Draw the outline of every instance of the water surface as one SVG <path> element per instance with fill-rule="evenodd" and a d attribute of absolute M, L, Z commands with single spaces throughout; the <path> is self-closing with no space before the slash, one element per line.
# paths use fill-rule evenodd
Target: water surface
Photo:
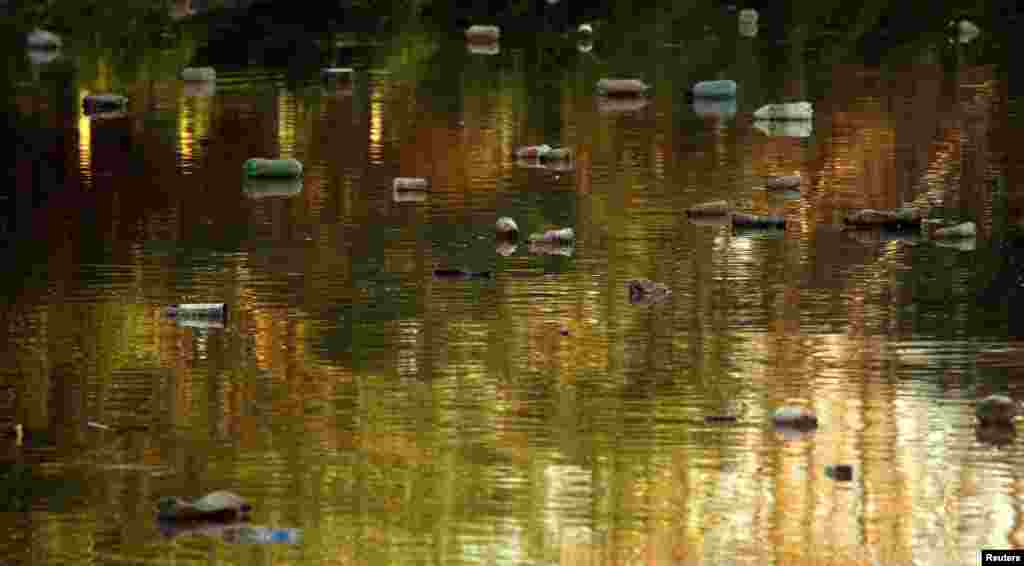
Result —
<path fill-rule="evenodd" d="M 126 66 L 115 52 L 71 44 L 57 61 L 28 67 L 13 89 L 21 145 L 5 210 L 6 303 L 0 310 L 5 366 L 0 373 L 0 422 L 24 425 L 23 440 L 7 439 L 0 465 L 7 489 L 0 503 L 0 557 L 8 564 L 859 564 L 975 564 L 979 549 L 1024 547 L 1022 450 L 1015 435 L 987 436 L 975 426 L 974 399 L 992 392 L 1022 395 L 1021 286 L 1019 103 L 1010 96 L 1005 69 L 970 45 L 927 42 L 882 65 L 806 43 L 807 30 L 742 38 L 725 19 L 714 34 L 649 39 L 642 64 L 613 38 L 600 38 L 589 52 L 560 35 L 474 53 L 458 38 L 423 35 L 395 39 L 352 61 L 352 77 L 324 82 L 315 68 L 221 67 L 215 85 L 186 85 L 175 78 L 195 47 L 140 47 L 146 66 Z M 302 530 L 296 544 L 244 545 L 213 533 L 160 531 L 153 506 L 161 495 L 194 496 L 228 488 L 253 502 L 253 525 Z M 844 231 L 839 220 L 850 208 L 894 208 L 904 202 L 927 207 L 935 217 L 977 222 L 980 236 L 957 249 L 910 234 Z M 743 211 L 786 215 L 786 230 L 749 232 L 695 224 L 682 212 L 691 205 L 726 198 Z M 523 241 L 509 255 L 497 254 L 493 226 L 499 215 L 515 218 L 524 233 L 572 226 L 578 239 L 556 254 L 536 253 Z M 795 137 L 768 134 L 750 116 L 764 102 L 813 100 L 816 118 Z M 306 174 L 295 182 L 244 183 L 240 164 L 255 156 L 298 158 Z M 772 431 L 767 417 L 782 403 L 813 407 L 822 423 L 817 433 L 794 436 Z M 607 101 L 593 94 L 598 77 L 631 73 L 655 85 L 646 101 Z M 515 147 L 538 143 L 569 146 L 576 152 L 571 168 L 532 167 L 513 158 Z M 687 100 L 689 85 L 709 78 L 733 78 L 741 84 L 735 105 Z M 181 302 L 227 302 L 231 313 L 224 322 L 170 320 L 163 307 Z M 109 90 L 131 97 L 127 113 L 101 119 L 81 114 L 84 96 Z M 635 277 L 664 282 L 673 292 L 663 304 L 631 305 L 626 284 Z M 395 176 L 427 176 L 431 189 L 424 199 L 395 199 Z M 795 172 L 806 179 L 798 194 L 768 194 L 763 177 Z M 488 279 L 438 280 L 434 269 L 490 271 Z M 838 483 L 823 472 L 831 464 L 852 464 L 854 480 Z M 737 424 L 706 424 L 705 415 L 738 415 Z"/>

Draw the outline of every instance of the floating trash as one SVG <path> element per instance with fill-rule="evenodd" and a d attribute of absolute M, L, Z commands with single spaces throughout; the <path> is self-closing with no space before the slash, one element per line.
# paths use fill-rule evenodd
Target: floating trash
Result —
<path fill-rule="evenodd" d="M 183 81 L 195 82 L 206 81 L 216 81 L 216 70 L 212 67 L 203 67 L 191 68 L 182 69 L 181 77 Z"/>
<path fill-rule="evenodd" d="M 979 400 L 976 406 L 976 417 L 981 424 L 988 425 L 1003 424 L 1001 425 L 1013 424 L 1015 419 L 1021 414 L 1021 408 L 1020 404 L 1009 397 L 1004 395 L 993 394 Z"/>
<path fill-rule="evenodd" d="M 765 184 L 765 188 L 771 190 L 790 190 L 798 188 L 801 184 L 802 178 L 798 171 L 793 175 L 766 177 Z"/>
<path fill-rule="evenodd" d="M 738 18 L 741 23 L 752 23 L 756 24 L 759 20 L 759 14 L 756 9 L 748 8 L 749 9 L 744 9 L 739 12 Z"/>
<path fill-rule="evenodd" d="M 495 229 L 498 236 L 507 239 L 514 239 L 518 238 L 519 231 L 517 223 L 512 219 L 508 217 L 500 217 L 496 222 Z"/>
<path fill-rule="evenodd" d="M 238 495 L 227 491 L 216 491 L 191 502 L 178 497 L 162 497 L 157 504 L 159 520 L 235 520 L 243 518 L 251 509 L 251 505 Z"/>
<path fill-rule="evenodd" d="M 354 68 L 344 67 L 327 67 L 321 69 L 321 75 L 326 78 L 333 78 L 350 77 L 354 72 Z"/>
<path fill-rule="evenodd" d="M 593 33 L 593 29 L 591 24 L 587 23 L 583 23 L 578 26 L 577 31 L 582 34 L 585 34 L 589 35 Z"/>
<path fill-rule="evenodd" d="M 702 81 L 695 84 L 692 90 L 694 96 L 701 98 L 731 98 L 736 96 L 737 88 L 737 83 L 732 80 L 713 80 L 711 81 Z"/>
<path fill-rule="evenodd" d="M 429 182 L 426 178 L 416 177 L 396 177 L 393 181 L 393 189 L 407 191 L 427 191 L 429 188 Z"/>
<path fill-rule="evenodd" d="M 597 91 L 599 95 L 606 96 L 637 96 L 642 95 L 651 87 L 639 79 L 617 79 L 603 78 L 598 81 L 597 86 Z"/>
<path fill-rule="evenodd" d="M 802 431 L 808 431 L 817 429 L 818 425 L 818 420 L 815 414 L 807 408 L 795 406 L 782 406 L 775 410 L 772 416 L 772 421 L 776 428 L 785 428 Z"/>
<path fill-rule="evenodd" d="M 555 229 L 547 230 L 542 233 L 534 233 L 529 236 L 529 240 L 532 242 L 549 242 L 553 243 L 566 242 L 572 242 L 575 238 L 574 230 L 571 228 L 562 228 L 560 229 Z"/>
<path fill-rule="evenodd" d="M 542 155 L 552 150 L 552 147 L 546 144 L 542 144 L 540 145 L 534 145 L 524 146 L 516 149 L 514 153 L 516 157 L 525 159 L 532 158 L 538 158 Z"/>
<path fill-rule="evenodd" d="M 224 303 L 184 303 L 167 307 L 165 312 L 168 317 L 179 317 L 181 318 L 192 317 L 213 318 L 226 319 L 228 315 L 228 306 Z"/>
<path fill-rule="evenodd" d="M 800 102 L 769 104 L 763 106 L 754 112 L 754 118 L 758 120 L 809 120 L 813 119 L 813 108 L 810 102 L 800 101 Z"/>
<path fill-rule="evenodd" d="M 864 209 L 847 214 L 844 219 L 844 224 L 851 226 L 875 226 L 898 227 L 919 227 L 922 221 L 921 212 L 918 208 L 902 208 L 893 210 L 884 210 Z"/>
<path fill-rule="evenodd" d="M 813 121 L 809 120 L 754 120 L 753 127 L 769 137 L 782 137 L 805 138 L 810 136 L 813 131 Z"/>
<path fill-rule="evenodd" d="M 936 239 L 948 239 L 973 238 L 977 235 L 976 230 L 976 226 L 974 222 L 965 222 L 951 226 L 935 228 L 931 231 L 930 236 Z"/>
<path fill-rule="evenodd" d="M 269 177 L 284 178 L 301 176 L 303 172 L 303 166 L 297 159 L 278 159 L 250 158 L 243 165 L 243 169 L 246 175 L 250 177 Z"/>
<path fill-rule="evenodd" d="M 472 25 L 464 32 L 468 41 L 491 43 L 498 41 L 500 37 L 500 30 L 497 26 L 487 25 Z"/>
<path fill-rule="evenodd" d="M 853 481 L 853 468 L 851 465 L 843 464 L 838 464 L 834 465 L 825 465 L 825 472 L 826 476 L 836 481 L 843 482 Z"/>
<path fill-rule="evenodd" d="M 573 245 L 558 241 L 549 241 L 537 240 L 529 242 L 529 252 L 533 254 L 540 255 L 561 256 L 570 257 L 574 254 L 574 249 Z"/>
<path fill-rule="evenodd" d="M 291 178 L 277 177 L 247 177 L 243 180 L 243 190 L 247 197 L 255 199 L 274 197 L 292 197 L 301 194 L 303 187 L 303 179 L 300 177 Z"/>
<path fill-rule="evenodd" d="M 37 50 L 48 49 L 58 49 L 62 47 L 62 40 L 60 36 L 51 32 L 37 28 L 26 35 L 26 46 L 31 49 Z"/>
<path fill-rule="evenodd" d="M 722 200 L 716 201 L 711 201 L 692 206 L 685 212 L 690 216 L 723 216 L 732 213 L 732 206 L 728 201 Z"/>
<path fill-rule="evenodd" d="M 738 417 L 733 415 L 709 415 L 704 417 L 704 422 L 708 424 L 725 424 L 734 423 L 738 422 Z"/>
<path fill-rule="evenodd" d="M 539 155 L 539 159 L 542 161 L 564 161 L 571 160 L 573 155 L 571 148 L 562 147 L 560 148 L 553 148 Z"/>
<path fill-rule="evenodd" d="M 759 25 L 756 20 L 751 22 L 740 20 L 739 25 L 739 35 L 743 37 L 752 38 L 756 37 L 758 35 Z"/>
<path fill-rule="evenodd" d="M 645 279 L 635 279 L 627 282 L 628 296 L 631 304 L 651 304 L 661 302 L 665 300 L 671 295 L 671 291 L 665 284 Z"/>
<path fill-rule="evenodd" d="M 957 36 L 957 41 L 962 44 L 966 44 L 972 42 L 979 36 L 981 31 L 979 27 L 969 20 L 960 20 L 955 24 Z"/>
<path fill-rule="evenodd" d="M 127 97 L 115 94 L 97 94 L 85 96 L 83 100 L 83 112 L 86 114 L 98 114 L 122 111 L 126 108 L 128 101 Z"/>
<path fill-rule="evenodd" d="M 593 50 L 594 42 L 590 39 L 582 39 L 577 42 L 577 48 L 578 52 L 583 53 L 589 53 Z"/>
<path fill-rule="evenodd" d="M 785 218 L 781 216 L 771 215 L 756 215 L 741 213 L 734 213 L 731 218 L 732 224 L 735 227 L 758 229 L 784 229 L 786 224 Z"/>

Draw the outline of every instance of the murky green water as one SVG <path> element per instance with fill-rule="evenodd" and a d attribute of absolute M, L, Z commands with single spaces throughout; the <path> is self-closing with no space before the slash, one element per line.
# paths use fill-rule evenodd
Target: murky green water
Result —
<path fill-rule="evenodd" d="M 646 44 L 642 65 L 610 37 L 581 52 L 572 37 L 472 54 L 461 40 L 425 36 L 396 40 L 354 60 L 352 77 L 323 82 L 315 69 L 220 68 L 215 85 L 186 85 L 176 78 L 195 46 L 139 47 L 142 66 L 126 65 L 121 52 L 71 44 L 53 63 L 23 64 L 13 96 L 20 138 L 14 187 L 5 200 L 7 300 L 0 310 L 0 418 L 5 430 L 22 423 L 24 438 L 6 438 L 0 458 L 0 559 L 6 564 L 976 564 L 979 548 L 1024 547 L 1024 451 L 1016 437 L 990 438 L 976 429 L 973 400 L 994 391 L 1022 396 L 1021 286 L 1019 103 L 1009 97 L 1006 74 L 965 45 L 938 44 L 882 66 L 824 60 L 836 53 L 803 45 L 799 29 L 784 42 L 729 34 Z M 156 523 L 155 502 L 164 494 L 192 497 L 217 489 L 233 490 L 253 503 L 252 525 L 301 530 L 291 543 L 254 544 L 214 529 L 169 529 Z M 896 207 L 906 201 L 930 207 L 934 216 L 976 221 L 980 234 L 957 249 L 910 236 L 841 230 L 839 219 L 848 209 Z M 685 208 L 724 198 L 745 211 L 786 215 L 786 230 L 751 232 L 692 223 Z M 572 246 L 541 254 L 522 241 L 509 256 L 497 253 L 493 227 L 498 216 L 512 216 L 525 233 L 571 226 L 578 236 Z M 750 117 L 761 104 L 801 98 L 814 101 L 815 119 L 798 137 L 767 135 Z M 306 165 L 301 182 L 243 183 L 241 163 L 255 156 L 295 157 Z M 601 100 L 592 93 L 597 78 L 613 74 L 645 77 L 655 93 L 641 103 Z M 773 431 L 768 416 L 782 403 L 812 407 L 821 419 L 818 432 L 794 437 Z M 516 146 L 543 143 L 573 147 L 577 157 L 569 168 L 529 167 L 511 156 Z M 736 78 L 741 88 L 735 107 L 687 101 L 688 85 L 709 78 Z M 182 302 L 227 302 L 231 313 L 223 323 L 168 319 L 163 308 Z M 125 115 L 95 119 L 80 112 L 84 95 L 114 91 L 131 97 Z M 663 304 L 631 305 L 626 282 L 635 277 L 664 282 L 673 292 Z M 796 171 L 806 179 L 799 195 L 768 194 L 763 177 Z M 391 184 L 396 176 L 427 176 L 431 189 L 423 199 L 397 198 Z M 490 271 L 489 279 L 438 280 L 434 269 Z M 839 483 L 824 473 L 833 464 L 853 465 L 853 481 Z M 739 415 L 736 424 L 706 424 L 705 415 Z"/>

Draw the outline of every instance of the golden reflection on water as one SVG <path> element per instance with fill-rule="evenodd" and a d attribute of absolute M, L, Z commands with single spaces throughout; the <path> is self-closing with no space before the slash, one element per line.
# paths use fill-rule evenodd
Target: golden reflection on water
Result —
<path fill-rule="evenodd" d="M 125 561 L 203 563 L 214 550 L 225 564 L 262 559 L 281 563 L 650 564 L 963 564 L 975 559 L 977 548 L 1021 545 L 1020 441 L 1000 449 L 977 441 L 972 409 L 974 352 L 904 312 L 915 289 L 914 271 L 939 260 L 952 305 L 942 320 L 969 334 L 969 269 L 930 248 L 839 239 L 831 213 L 853 207 L 896 205 L 953 181 L 937 198 L 970 203 L 959 186 L 983 184 L 992 173 L 984 139 L 1001 90 L 987 87 L 955 104 L 945 99 L 936 67 L 907 70 L 921 91 L 880 94 L 871 74 L 840 67 L 810 141 L 763 137 L 741 120 L 706 125 L 709 147 L 689 147 L 657 111 L 600 115 L 591 96 L 562 91 L 559 129 L 531 129 L 525 85 L 481 92 L 460 84 L 461 109 L 421 111 L 422 93 L 380 76 L 371 81 L 368 125 L 335 100 L 306 122 L 306 102 L 285 89 L 267 106 L 280 156 L 319 155 L 316 199 L 220 200 L 243 221 L 193 227 L 186 213 L 150 214 L 148 207 L 203 207 L 206 203 L 154 178 L 173 203 L 155 200 L 96 222 L 150 223 L 129 254 L 114 240 L 84 266 L 67 251 L 46 257 L 50 293 L 23 299 L 1 321 L 13 368 L 3 375 L 16 400 L 0 414 L 36 429 L 74 432 L 29 457 L 51 460 L 35 469 L 63 480 L 86 474 L 89 487 L 52 512 L 33 511 L 27 528 L 1 513 L 3 530 L 30 529 L 32 553 L 84 563 L 112 559 L 96 540 L 102 535 Z M 162 494 L 195 494 L 217 488 L 234 489 L 253 499 L 258 521 L 304 529 L 304 546 L 236 549 L 204 538 L 154 541 L 151 503 Z M 176 151 L 183 165 L 205 158 L 210 169 L 237 172 L 237 155 L 202 150 L 241 141 L 219 138 L 211 116 L 221 93 L 209 98 L 178 98 L 174 145 L 141 139 L 155 161 Z M 719 197 L 799 218 L 802 227 L 780 234 L 736 233 L 727 226 L 692 226 L 677 211 L 693 202 Z M 567 222 L 579 233 L 572 258 L 536 257 L 524 246 L 508 258 L 493 255 L 492 219 L 506 210 L 531 229 Z M 544 138 L 577 150 L 570 196 L 541 172 L 516 169 L 511 149 Z M 134 426 L 109 448 L 120 460 L 169 469 L 165 475 L 110 470 L 77 454 L 102 442 L 82 422 Z M 180 325 L 162 315 L 161 305 L 200 297 L 232 305 L 224 328 Z M 790 438 L 765 425 L 774 408 L 786 402 L 815 408 L 822 426 L 814 433 Z M 400 206 L 381 196 L 395 165 L 404 174 L 429 174 L 434 188 L 417 207 Z M 781 205 L 759 188 L 761 177 L 795 170 L 807 180 L 797 203 Z M 665 281 L 674 291 L 667 304 L 630 305 L 624 281 L 635 276 Z M 430 271 L 450 265 L 492 270 L 490 280 L 438 281 Z M 76 113 L 81 171 L 91 169 L 91 124 Z M 81 517 L 82 509 L 127 523 L 134 539 Z M 823 474 L 826 464 L 852 464 L 854 481 L 838 482 Z M 368 139 L 365 154 L 338 156 L 337 140 Z M 740 415 L 735 427 L 704 424 L 709 413 Z M 274 225 L 270 241 L 253 237 L 253 220 Z M 317 236 L 296 244 L 287 235 L 301 226 Z M 229 196 L 239 188 L 227 181 L 216 188 Z M 904 110 L 936 97 L 909 118 Z M 969 146 L 976 164 L 959 162 Z"/>
<path fill-rule="evenodd" d="M 85 113 L 83 104 L 84 98 L 90 94 L 89 90 L 79 89 L 78 93 L 76 109 L 77 119 L 78 143 L 78 168 L 82 184 L 86 188 L 91 187 L 92 181 L 92 123 L 90 117 Z"/>

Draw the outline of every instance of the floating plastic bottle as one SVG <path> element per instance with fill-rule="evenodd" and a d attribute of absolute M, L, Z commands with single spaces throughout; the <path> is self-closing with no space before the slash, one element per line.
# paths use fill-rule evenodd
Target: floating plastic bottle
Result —
<path fill-rule="evenodd" d="M 87 95 L 83 100 L 83 110 L 86 114 L 90 114 L 115 111 L 122 110 L 126 108 L 128 100 L 125 96 L 114 94 L 97 94 L 93 95 Z"/>
<path fill-rule="evenodd" d="M 393 180 L 393 190 L 412 191 L 427 191 L 429 188 L 429 182 L 426 178 L 416 177 L 398 177 Z"/>
<path fill-rule="evenodd" d="M 31 49 L 59 49 L 62 45 L 62 39 L 57 35 L 48 31 L 40 29 L 35 29 L 26 36 L 26 46 Z"/>
<path fill-rule="evenodd" d="M 598 81 L 597 86 L 597 91 L 599 95 L 608 96 L 637 96 L 642 95 L 651 87 L 639 79 L 626 79 L 604 78 Z"/>
<path fill-rule="evenodd" d="M 228 306 L 224 303 L 184 303 L 167 307 L 166 312 L 167 316 L 181 318 L 199 318 L 226 319 L 228 314 Z"/>
<path fill-rule="evenodd" d="M 492 43 L 500 39 L 500 27 L 489 25 L 474 25 L 467 28 L 465 34 L 468 41 Z"/>
<path fill-rule="evenodd" d="M 244 163 L 243 168 L 246 175 L 252 177 L 271 177 L 284 178 L 301 176 L 303 172 L 303 166 L 297 159 L 275 159 L 251 158 Z"/>
<path fill-rule="evenodd" d="M 694 97 L 713 98 L 731 98 L 736 96 L 737 88 L 737 83 L 732 80 L 712 80 L 710 81 L 702 81 L 695 84 L 692 89 Z"/>
<path fill-rule="evenodd" d="M 763 106 L 754 112 L 754 118 L 758 120 L 809 120 L 813 119 L 813 108 L 810 102 L 804 101 L 800 102 L 769 104 Z"/>
<path fill-rule="evenodd" d="M 190 67 L 182 70 L 181 77 L 183 81 L 195 82 L 214 81 L 216 80 L 216 70 L 212 67 Z"/>

